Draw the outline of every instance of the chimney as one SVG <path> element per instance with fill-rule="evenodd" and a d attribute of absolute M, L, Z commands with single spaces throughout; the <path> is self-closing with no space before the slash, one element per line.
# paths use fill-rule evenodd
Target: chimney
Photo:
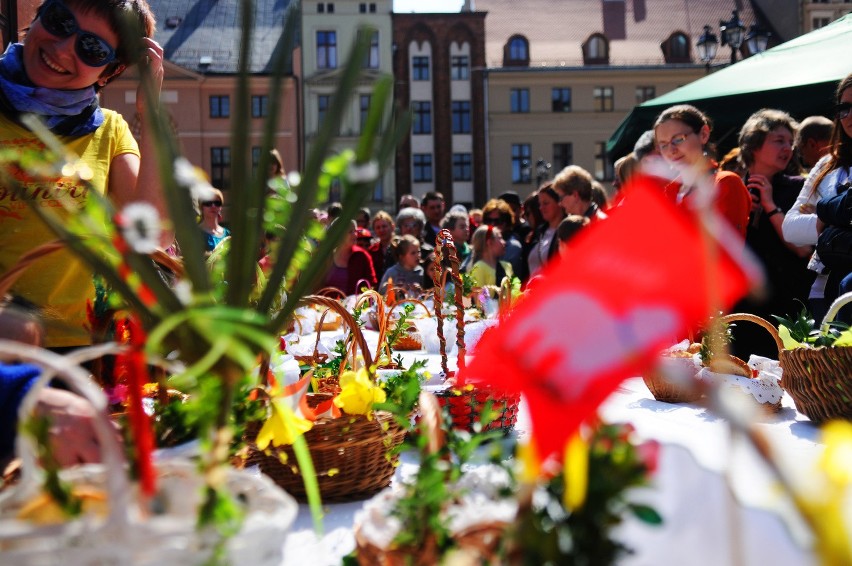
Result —
<path fill-rule="evenodd" d="M 602 6 L 603 10 L 603 33 L 609 41 L 626 39 L 626 25 L 625 21 L 626 15 L 625 0 L 603 0 Z"/>

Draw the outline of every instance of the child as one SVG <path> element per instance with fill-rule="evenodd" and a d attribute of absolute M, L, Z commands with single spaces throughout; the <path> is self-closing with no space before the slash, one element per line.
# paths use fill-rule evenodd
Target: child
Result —
<path fill-rule="evenodd" d="M 569 242 L 581 229 L 590 224 L 590 218 L 579 215 L 569 215 L 561 221 L 557 228 L 557 237 L 559 241 L 559 248 L 560 254 L 564 254 L 568 251 Z"/>
<path fill-rule="evenodd" d="M 506 262 L 499 261 L 505 250 L 505 242 L 499 229 L 491 225 L 483 225 L 476 229 L 472 237 L 472 265 L 469 272 L 479 287 L 494 286 L 506 275 L 512 276 L 511 266 Z"/>
<path fill-rule="evenodd" d="M 385 271 L 379 286 L 379 293 L 385 293 L 388 282 L 391 278 L 395 287 L 410 287 L 416 285 L 422 288 L 424 280 L 424 271 L 420 263 L 420 242 L 413 236 L 408 234 L 400 237 L 391 243 L 392 253 L 397 262 Z"/>

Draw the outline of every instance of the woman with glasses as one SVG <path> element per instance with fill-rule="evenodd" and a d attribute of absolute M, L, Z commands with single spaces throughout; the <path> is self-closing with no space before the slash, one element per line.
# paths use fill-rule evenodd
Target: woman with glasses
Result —
<path fill-rule="evenodd" d="M 223 193 L 218 189 L 213 189 L 212 193 L 213 197 L 209 200 L 204 200 L 199 202 L 200 214 L 200 220 L 199 224 L 204 236 L 205 252 L 208 254 L 214 250 L 221 242 L 230 236 L 230 232 L 228 228 L 220 225 L 223 216 L 222 212 L 223 208 Z"/>
<path fill-rule="evenodd" d="M 514 210 L 508 202 L 502 199 L 490 199 L 483 208 L 483 224 L 498 228 L 503 236 L 505 245 L 503 255 L 500 259 L 511 265 L 513 274 L 524 280 L 526 279 L 526 267 L 523 255 L 523 246 L 517 235 L 513 231 L 516 221 Z"/>
<path fill-rule="evenodd" d="M 23 114 L 34 114 L 91 171 L 90 188 L 110 198 L 118 210 L 130 202 L 144 201 L 154 206 L 162 216 L 164 209 L 156 163 L 143 157 L 155 155 L 146 120 L 142 120 L 141 151 L 128 126 L 118 113 L 99 107 L 97 92 L 134 63 L 146 58 L 157 96 L 162 82 L 162 48 L 150 38 L 155 28 L 154 17 L 145 0 L 48 0 L 41 4 L 22 42 L 10 44 L 0 60 L 0 146 L 45 153 L 45 143 L 21 122 Z M 94 297 L 91 269 L 64 250 L 40 259 L 37 268 L 25 271 L 13 291 L 57 318 L 61 324 L 50 324 L 44 344 L 52 348 L 74 347 L 91 343 L 86 329 L 86 301 Z M 25 178 L 18 194 L 12 186 L 0 186 L 0 274 L 16 264 L 22 254 L 56 238 L 25 201 L 30 200 L 53 211 L 66 223 L 74 213 L 85 208 L 90 189 L 76 177 L 59 177 L 50 180 Z M 141 88 L 137 95 L 137 110 L 144 113 L 147 99 Z"/>
<path fill-rule="evenodd" d="M 840 200 L 852 184 L 852 73 L 839 82 L 835 97 L 836 107 L 829 151 L 812 169 L 791 209 L 786 213 L 782 226 L 785 239 L 795 245 L 814 245 L 818 243 L 821 233 L 837 219 Z M 811 289 L 808 302 L 812 315 L 817 321 L 821 321 L 832 301 L 839 293 L 852 290 L 852 281 L 846 281 L 847 269 L 827 268 L 818 255 L 814 253 L 808 266 L 818 274 Z"/>
<path fill-rule="evenodd" d="M 751 207 L 751 199 L 743 182 L 735 173 L 727 171 L 717 171 L 717 163 L 711 158 L 712 146 L 709 142 L 712 128 L 710 119 L 698 109 L 689 105 L 677 105 L 667 109 L 658 116 L 654 126 L 654 134 L 658 149 L 663 159 L 677 174 L 677 178 L 665 187 L 665 192 L 675 203 L 692 209 L 698 202 L 695 189 L 707 175 L 713 174 L 716 191 L 714 198 L 714 207 L 744 239 Z"/>

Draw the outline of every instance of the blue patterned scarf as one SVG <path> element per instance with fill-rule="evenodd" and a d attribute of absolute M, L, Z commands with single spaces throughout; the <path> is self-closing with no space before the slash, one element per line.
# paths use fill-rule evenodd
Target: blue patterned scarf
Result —
<path fill-rule="evenodd" d="M 103 113 L 99 106 L 94 87 L 75 90 L 64 90 L 44 88 L 33 85 L 27 77 L 22 63 L 23 45 L 19 43 L 11 43 L 0 60 L 0 110 L 15 121 L 20 114 L 31 113 L 38 115 L 52 132 L 57 135 L 77 137 L 94 132 L 104 121 Z"/>

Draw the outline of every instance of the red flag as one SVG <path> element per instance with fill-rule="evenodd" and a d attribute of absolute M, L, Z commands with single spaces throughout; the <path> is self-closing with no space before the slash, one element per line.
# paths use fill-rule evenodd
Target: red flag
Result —
<path fill-rule="evenodd" d="M 467 379 L 487 382 L 495 387 L 524 393 L 530 409 L 537 452 L 542 459 L 563 449 L 568 437 L 590 416 L 622 380 L 645 371 L 663 348 L 670 345 L 689 328 L 707 320 L 713 313 L 728 307 L 749 289 L 748 263 L 723 251 L 716 240 L 701 231 L 697 215 L 679 209 L 663 198 L 661 181 L 645 177 L 631 183 L 623 205 L 612 211 L 609 218 L 586 229 L 573 240 L 570 255 L 547 266 L 540 279 L 505 321 L 484 335 L 466 372 Z M 711 219 L 710 226 L 718 229 L 720 225 Z"/>

